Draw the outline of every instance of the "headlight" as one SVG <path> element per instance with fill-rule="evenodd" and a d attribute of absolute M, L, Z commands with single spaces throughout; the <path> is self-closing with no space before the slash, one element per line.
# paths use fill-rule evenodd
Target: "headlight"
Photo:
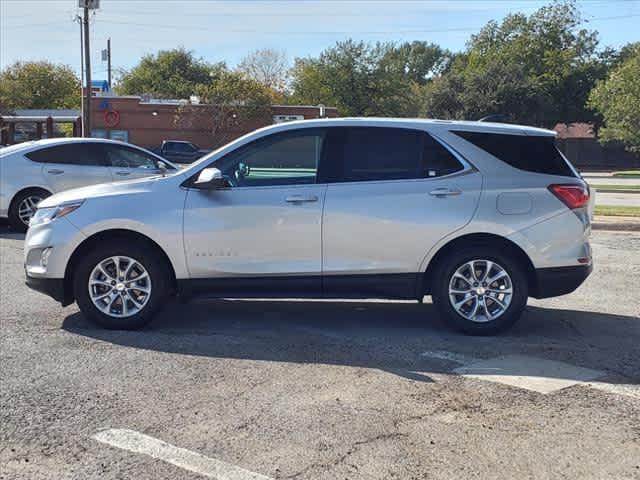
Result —
<path fill-rule="evenodd" d="M 32 217 L 29 223 L 30 227 L 39 225 L 49 223 L 55 219 L 64 217 L 79 208 L 84 202 L 84 200 L 80 201 L 77 201 L 66 203 L 53 207 L 38 208 Z"/>

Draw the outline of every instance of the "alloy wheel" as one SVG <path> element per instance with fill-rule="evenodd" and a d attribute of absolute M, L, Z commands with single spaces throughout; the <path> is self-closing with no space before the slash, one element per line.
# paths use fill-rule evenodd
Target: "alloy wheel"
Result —
<path fill-rule="evenodd" d="M 38 205 L 43 199 L 40 195 L 33 194 L 26 197 L 19 203 L 18 208 L 18 216 L 20 220 L 24 225 L 28 226 L 31 218 L 35 213 Z"/>
<path fill-rule="evenodd" d="M 130 317 L 140 312 L 148 302 L 152 291 L 151 278 L 144 266 L 138 260 L 125 256 L 113 256 L 100 261 L 91 272 L 88 282 L 89 296 L 94 306 L 103 313 L 113 317 L 122 318 Z"/>
<path fill-rule="evenodd" d="M 502 266 L 492 261 L 484 259 L 478 259 L 469 261 L 459 266 L 451 277 L 449 284 L 449 299 L 452 306 L 457 313 L 463 317 L 474 322 L 487 322 L 495 320 L 506 312 L 513 297 L 513 286 L 510 276 Z"/>

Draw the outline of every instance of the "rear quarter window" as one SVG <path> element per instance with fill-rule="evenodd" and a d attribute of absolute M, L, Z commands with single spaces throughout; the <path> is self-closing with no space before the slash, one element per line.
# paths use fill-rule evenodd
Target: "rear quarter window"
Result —
<path fill-rule="evenodd" d="M 530 172 L 563 176 L 575 176 L 574 172 L 555 145 L 555 137 L 549 136 L 533 136 L 464 131 L 453 131 L 453 133 L 515 168 Z"/>

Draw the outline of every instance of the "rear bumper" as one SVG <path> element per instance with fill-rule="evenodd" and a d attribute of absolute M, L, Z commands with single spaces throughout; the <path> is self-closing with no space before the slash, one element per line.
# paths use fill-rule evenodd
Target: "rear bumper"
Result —
<path fill-rule="evenodd" d="M 28 287 L 34 290 L 47 295 L 59 302 L 64 306 L 68 305 L 73 302 L 65 293 L 64 279 L 59 279 L 39 277 L 33 277 L 27 276 L 25 282 Z"/>
<path fill-rule="evenodd" d="M 538 299 L 560 296 L 573 292 L 581 285 L 593 270 L 593 263 L 585 265 L 563 267 L 543 268 L 535 270 L 536 278 L 536 288 L 531 296 Z"/>

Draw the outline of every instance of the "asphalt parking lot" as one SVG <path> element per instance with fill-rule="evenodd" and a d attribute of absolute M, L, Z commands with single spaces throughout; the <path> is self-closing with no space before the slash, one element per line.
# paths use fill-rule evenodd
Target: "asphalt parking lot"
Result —
<path fill-rule="evenodd" d="M 211 300 L 199 300 L 187 305 L 171 304 L 156 322 L 141 332 L 103 331 L 86 322 L 74 306 L 65 309 L 23 286 L 22 237 L 0 226 L 0 408 L 0 479 L 278 479 L 395 479 L 534 478 L 627 479 L 640 477 L 640 233 L 596 231 L 592 238 L 597 268 L 580 290 L 563 298 L 531 302 L 521 322 L 507 334 L 491 338 L 464 337 L 446 329 L 429 303 Z"/>

